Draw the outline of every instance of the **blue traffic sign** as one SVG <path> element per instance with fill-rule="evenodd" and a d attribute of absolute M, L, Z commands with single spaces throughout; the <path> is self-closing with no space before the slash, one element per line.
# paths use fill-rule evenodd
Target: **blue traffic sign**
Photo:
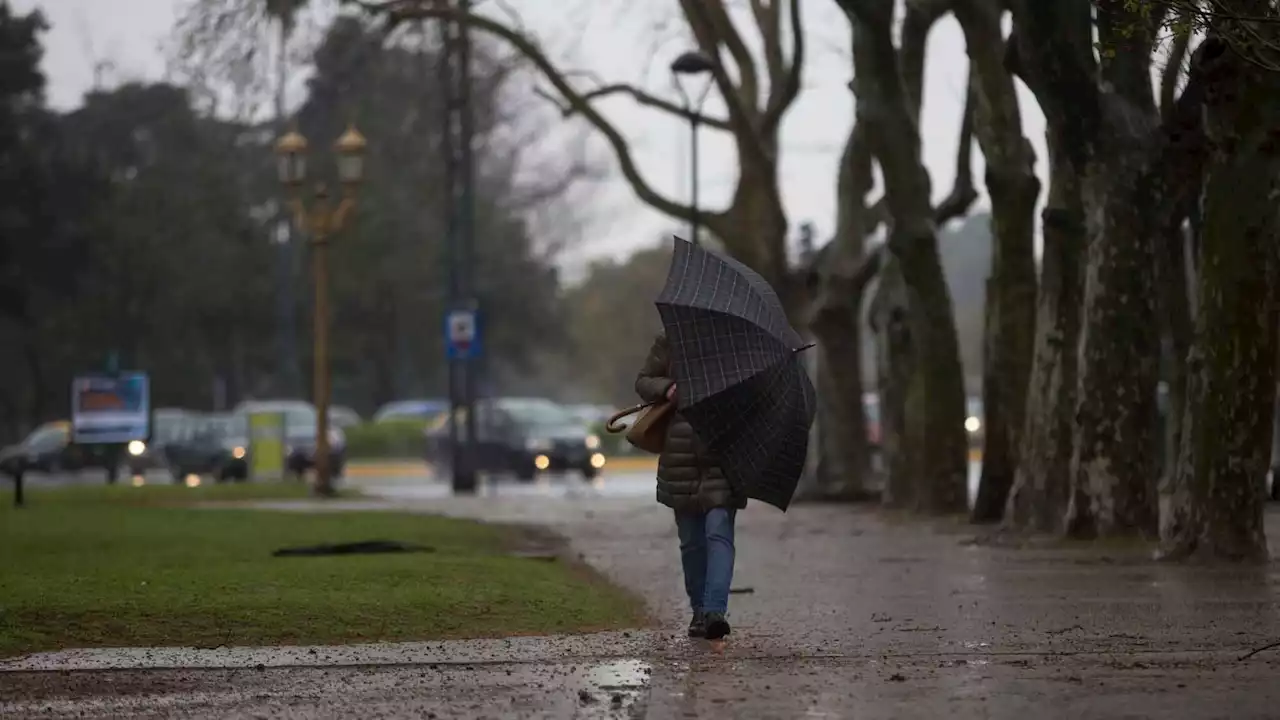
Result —
<path fill-rule="evenodd" d="M 482 348 L 479 315 L 476 311 L 468 309 L 457 309 L 446 312 L 444 332 L 447 357 L 452 360 L 464 360 L 480 357 Z"/>

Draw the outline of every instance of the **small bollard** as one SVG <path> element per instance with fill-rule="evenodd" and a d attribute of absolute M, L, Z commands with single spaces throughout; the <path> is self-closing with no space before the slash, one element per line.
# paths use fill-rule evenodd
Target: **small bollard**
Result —
<path fill-rule="evenodd" d="M 14 487 L 13 502 L 15 507 L 20 508 L 25 506 L 24 483 L 24 473 L 20 468 L 13 477 Z"/>

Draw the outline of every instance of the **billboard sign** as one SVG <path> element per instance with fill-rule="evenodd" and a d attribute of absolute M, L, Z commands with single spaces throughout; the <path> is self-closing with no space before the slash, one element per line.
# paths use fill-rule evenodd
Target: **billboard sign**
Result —
<path fill-rule="evenodd" d="M 135 440 L 146 441 L 150 435 L 150 413 L 149 378 L 145 372 L 122 372 L 115 374 L 101 374 L 80 376 L 73 379 L 71 395 L 72 400 L 71 417 L 72 441 L 77 444 L 124 444 Z"/>

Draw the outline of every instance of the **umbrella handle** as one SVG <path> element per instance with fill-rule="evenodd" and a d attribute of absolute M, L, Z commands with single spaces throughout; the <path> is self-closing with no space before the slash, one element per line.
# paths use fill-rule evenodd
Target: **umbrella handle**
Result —
<path fill-rule="evenodd" d="M 609 433 L 620 433 L 627 429 L 626 426 L 617 424 L 624 418 L 642 411 L 658 403 L 656 402 L 645 402 L 620 411 L 611 416 L 606 423 L 605 428 Z"/>

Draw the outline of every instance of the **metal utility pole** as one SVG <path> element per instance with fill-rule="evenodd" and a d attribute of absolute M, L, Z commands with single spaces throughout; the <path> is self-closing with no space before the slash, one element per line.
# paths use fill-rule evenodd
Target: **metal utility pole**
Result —
<path fill-rule="evenodd" d="M 473 254 L 474 219 L 472 135 L 474 131 L 471 108 L 469 31 L 462 22 L 447 20 L 441 23 L 443 36 L 442 91 L 445 98 L 445 160 L 446 180 L 449 187 L 448 218 L 448 246 L 449 294 L 447 311 L 451 314 L 460 310 L 475 312 Z M 476 491 L 477 485 L 474 440 L 476 436 L 475 387 L 473 352 L 457 353 L 455 347 L 448 360 L 451 408 L 450 425 L 452 488 L 455 493 L 470 494 Z M 470 11 L 469 0 L 459 0 L 458 11 L 464 14 Z"/>
<path fill-rule="evenodd" d="M 271 229 L 274 260 L 276 266 L 277 370 L 282 395 L 288 397 L 301 397 L 297 363 L 297 341 L 294 309 L 296 308 L 292 235 L 287 208 L 281 207 Z M 279 20 L 279 33 L 277 50 L 274 107 L 277 138 L 287 133 L 286 92 L 288 72 L 288 43 L 292 30 L 292 18 L 282 16 Z"/>

